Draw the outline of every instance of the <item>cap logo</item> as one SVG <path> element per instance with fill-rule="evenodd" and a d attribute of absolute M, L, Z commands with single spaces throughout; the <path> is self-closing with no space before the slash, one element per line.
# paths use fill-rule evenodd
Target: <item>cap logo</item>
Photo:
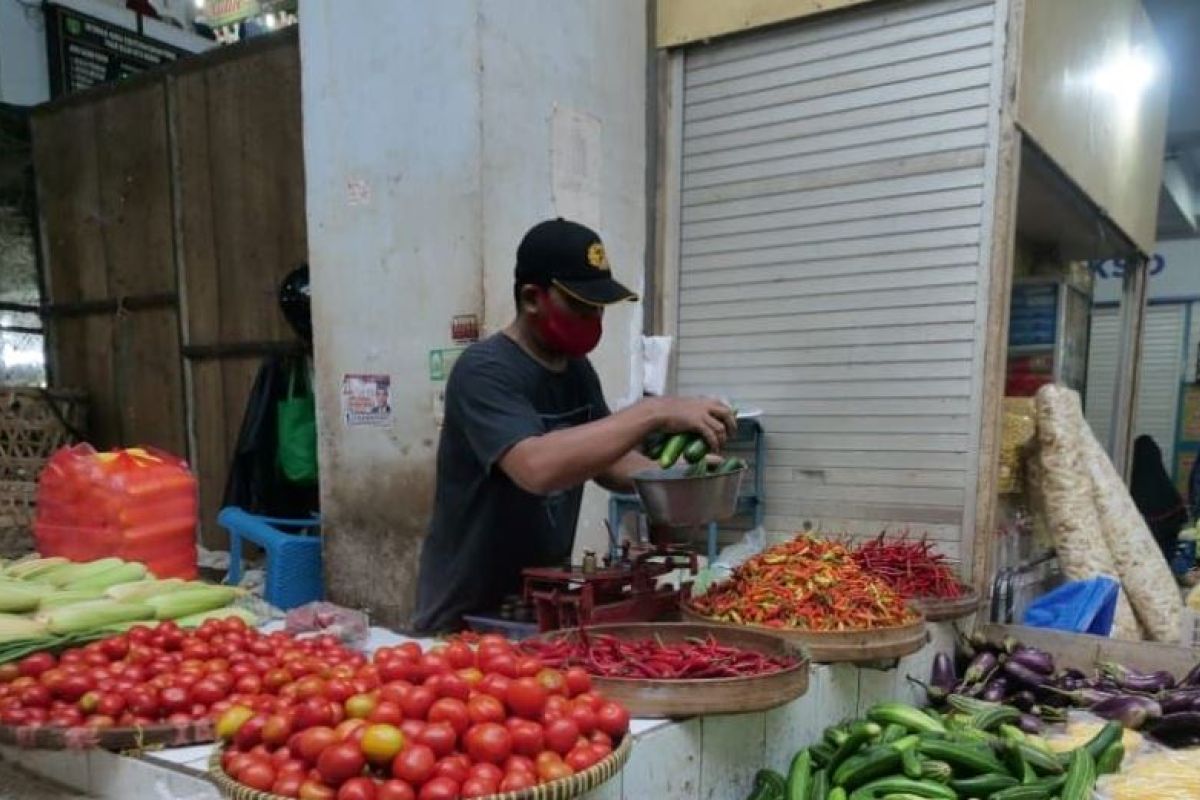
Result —
<path fill-rule="evenodd" d="M 604 271 L 609 271 L 609 264 L 603 244 L 599 242 L 594 242 L 588 248 L 586 256 L 587 261 L 590 266 L 596 269 Z"/>

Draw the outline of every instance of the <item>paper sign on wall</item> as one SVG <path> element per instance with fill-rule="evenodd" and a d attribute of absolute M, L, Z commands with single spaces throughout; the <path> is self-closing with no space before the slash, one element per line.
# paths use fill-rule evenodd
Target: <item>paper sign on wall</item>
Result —
<path fill-rule="evenodd" d="M 602 163 L 601 156 L 601 122 L 597 117 L 576 110 L 555 106 L 551 122 L 551 186 L 554 208 L 558 215 L 598 229 L 602 228 L 600 208 Z"/>
<path fill-rule="evenodd" d="M 390 402 L 390 375 L 378 374 L 345 374 L 342 383 L 342 413 L 347 426 L 386 426 L 391 423 L 392 413 Z"/>

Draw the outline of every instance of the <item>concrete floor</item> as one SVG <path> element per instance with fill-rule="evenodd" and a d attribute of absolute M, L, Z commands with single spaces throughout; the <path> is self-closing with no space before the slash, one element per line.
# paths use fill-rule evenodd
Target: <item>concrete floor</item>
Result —
<path fill-rule="evenodd" d="M 90 797 L 59 786 L 32 775 L 13 763 L 0 760 L 0 800 L 74 800 Z"/>

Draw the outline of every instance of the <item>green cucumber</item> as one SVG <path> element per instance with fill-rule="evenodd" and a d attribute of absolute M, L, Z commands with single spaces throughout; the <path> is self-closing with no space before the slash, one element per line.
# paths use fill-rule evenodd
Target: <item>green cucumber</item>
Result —
<path fill-rule="evenodd" d="M 923 781 L 897 776 L 890 776 L 867 784 L 856 790 L 850 795 L 850 800 L 877 800 L 889 794 L 910 794 L 931 800 L 957 800 L 958 795 L 951 787 L 933 782 Z"/>
<path fill-rule="evenodd" d="M 1019 781 L 1012 776 L 993 773 L 989 773 L 959 780 L 951 780 L 949 785 L 959 794 L 965 797 L 985 797 L 1005 789 L 1020 785 Z"/>
<path fill-rule="evenodd" d="M 867 718 L 881 724 L 898 724 L 915 733 L 936 733 L 943 734 L 947 732 L 944 724 L 918 709 L 905 703 L 889 701 L 876 704 L 867 711 Z"/>
<path fill-rule="evenodd" d="M 828 742 L 822 741 L 808 748 L 812 757 L 814 765 L 820 768 L 825 768 L 828 764 L 836 750 L 835 746 L 831 746 Z"/>
<path fill-rule="evenodd" d="M 1041 775 L 1052 775 L 1061 774 L 1064 770 L 1062 763 L 1054 756 L 1049 754 L 1035 746 L 1022 742 L 1020 743 L 1010 743 L 1008 747 L 1017 749 L 1025 762 Z"/>
<path fill-rule="evenodd" d="M 752 790 L 746 800 L 785 800 L 787 787 L 784 777 L 773 770 L 764 768 L 756 773 Z"/>
<path fill-rule="evenodd" d="M 882 743 L 887 744 L 898 740 L 907 734 L 907 728 L 901 725 L 894 723 L 888 723 L 884 730 L 881 740 Z"/>
<path fill-rule="evenodd" d="M 811 790 L 809 800 L 828 800 L 830 792 L 830 783 L 829 774 L 826 770 L 818 769 L 813 774 Z"/>
<path fill-rule="evenodd" d="M 835 770 L 831 772 L 831 780 L 833 785 L 851 790 L 871 780 L 892 774 L 901 766 L 901 752 L 892 745 L 887 745 L 848 759 Z"/>
<path fill-rule="evenodd" d="M 671 436 L 667 441 L 658 460 L 660 467 L 665 470 L 671 468 L 678 461 L 689 441 L 689 434 L 682 433 Z"/>
<path fill-rule="evenodd" d="M 838 769 L 850 756 L 854 755 L 866 745 L 869 741 L 882 735 L 882 727 L 873 722 L 859 722 L 852 725 L 848 736 L 837 749 L 835 753 L 826 766 L 828 770 L 836 773 Z"/>
<path fill-rule="evenodd" d="M 708 453 L 708 446 L 706 441 L 701 437 L 696 436 L 688 442 L 682 453 L 684 459 L 690 464 L 695 464 L 703 460 Z"/>
<path fill-rule="evenodd" d="M 991 795 L 991 800 L 1048 800 L 1052 796 L 1051 791 L 1048 787 L 1037 784 L 1024 784 L 1004 789 Z"/>
<path fill-rule="evenodd" d="M 1061 800 L 1091 800 L 1097 778 L 1096 761 L 1086 747 L 1081 747 L 1072 752 L 1065 780 L 1060 793 Z"/>
<path fill-rule="evenodd" d="M 905 776 L 914 780 L 919 780 L 922 776 L 922 760 L 913 749 L 907 749 L 902 752 L 901 757 L 902 768 Z"/>
<path fill-rule="evenodd" d="M 739 458 L 730 456 L 723 460 L 716 468 L 712 474 L 719 475 L 731 473 L 737 471 L 745 466 L 744 462 Z"/>
<path fill-rule="evenodd" d="M 1119 771 L 1125 754 L 1125 749 L 1122 741 L 1116 741 L 1109 746 L 1101 755 L 1097 762 L 1097 772 L 1102 775 L 1115 773 Z"/>
<path fill-rule="evenodd" d="M 810 795 L 812 783 L 812 757 L 808 749 L 803 749 L 797 753 L 791 762 L 788 774 L 785 800 L 810 800 Z"/>
<path fill-rule="evenodd" d="M 990 752 L 978 747 L 935 739 L 922 739 L 917 746 L 922 755 L 949 763 L 955 768 L 974 773 L 1006 773 L 1005 767 Z"/>
<path fill-rule="evenodd" d="M 1083 746 L 1087 750 L 1094 760 L 1098 761 L 1109 747 L 1114 743 L 1122 740 L 1123 730 L 1121 723 L 1114 721 L 1108 721 L 1096 735 Z"/>
<path fill-rule="evenodd" d="M 953 777 L 953 768 L 947 763 L 942 761 L 932 760 L 925 760 L 921 762 L 920 778 L 924 780 L 931 780 L 936 782 L 945 784 L 950 782 Z"/>
<path fill-rule="evenodd" d="M 832 788 L 828 796 L 828 800 L 847 800 L 847 793 L 845 789 L 839 786 Z"/>
<path fill-rule="evenodd" d="M 991 731 L 1002 724 L 1012 722 L 1018 719 L 1021 713 L 1018 709 L 1009 706 L 1000 705 L 974 714 L 971 722 L 976 729 L 984 731 Z"/>

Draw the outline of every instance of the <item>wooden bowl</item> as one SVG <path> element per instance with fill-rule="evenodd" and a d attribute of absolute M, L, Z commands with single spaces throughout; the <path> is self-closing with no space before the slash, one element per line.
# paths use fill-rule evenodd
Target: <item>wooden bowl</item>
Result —
<path fill-rule="evenodd" d="M 913 608 L 921 612 L 929 622 L 940 622 L 953 620 L 968 616 L 978 611 L 981 600 L 979 595 L 974 589 L 964 586 L 965 593 L 957 598 L 912 598 L 907 601 Z"/>
<path fill-rule="evenodd" d="M 199 720 L 184 725 L 157 724 L 140 727 L 116 727 L 98 731 L 78 728 L 72 729 L 48 726 L 0 726 L 0 743 L 29 749 L 72 750 L 99 748 L 112 751 L 139 751 L 149 748 L 187 746 L 215 741 L 214 725 L 211 720 Z"/>
<path fill-rule="evenodd" d="M 610 755 L 585 771 L 526 790 L 500 793 L 488 796 L 480 800 L 569 800 L 589 793 L 616 775 L 624 766 L 628 759 L 632 745 L 632 735 L 627 733 Z M 221 748 L 216 748 L 209 759 L 209 777 L 216 785 L 222 796 L 236 800 L 288 800 L 281 796 L 253 789 L 238 782 L 223 771 L 221 764 Z"/>
<path fill-rule="evenodd" d="M 715 620 L 697 613 L 685 603 L 679 607 L 683 620 L 739 630 L 753 631 L 779 637 L 806 650 L 814 663 L 865 663 L 901 657 L 919 651 L 928 640 L 924 617 L 918 611 L 918 618 L 913 622 L 899 626 L 839 631 L 816 631 L 794 628 L 780 628 L 751 624 L 742 625 Z"/>
<path fill-rule="evenodd" d="M 774 634 L 731 627 L 683 622 L 679 623 L 635 623 L 588 626 L 588 634 L 609 635 L 624 640 L 644 639 L 656 636 L 664 643 L 674 643 L 688 638 L 713 636 L 719 644 L 794 659 L 794 664 L 777 672 L 753 677 L 693 679 L 656 679 L 592 677 L 593 685 L 602 695 L 623 704 L 635 718 L 674 718 L 702 715 L 740 713 L 765 710 L 783 705 L 807 692 L 809 677 L 809 659 L 804 649 Z M 543 639 L 555 640 L 578 635 L 575 630 L 544 633 Z"/>

